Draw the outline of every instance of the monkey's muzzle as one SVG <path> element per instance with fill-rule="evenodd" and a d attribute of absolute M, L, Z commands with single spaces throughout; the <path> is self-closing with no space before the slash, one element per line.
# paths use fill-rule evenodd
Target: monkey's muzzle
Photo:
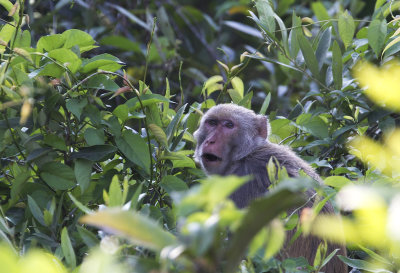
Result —
<path fill-rule="evenodd" d="M 208 162 L 222 161 L 222 158 L 219 157 L 213 154 L 209 153 L 206 153 L 202 155 L 202 158 Z"/>

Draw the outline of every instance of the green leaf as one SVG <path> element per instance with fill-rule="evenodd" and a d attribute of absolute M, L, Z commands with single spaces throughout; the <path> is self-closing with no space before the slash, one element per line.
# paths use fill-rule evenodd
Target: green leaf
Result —
<path fill-rule="evenodd" d="M 256 255 L 257 251 L 258 251 L 264 246 L 267 241 L 267 228 L 263 228 L 265 229 L 261 229 L 254 237 L 249 246 L 249 254 L 247 254 L 251 257 L 255 257 L 253 256 Z"/>
<path fill-rule="evenodd" d="M 314 259 L 313 264 L 314 268 L 318 268 L 321 264 L 322 255 L 323 256 L 325 256 L 327 247 L 327 245 L 326 241 L 322 241 L 318 246 Z"/>
<path fill-rule="evenodd" d="M 124 131 L 121 137 L 115 139 L 118 148 L 129 160 L 143 168 L 146 173 L 149 173 L 150 163 L 150 156 L 148 148 L 146 141 L 137 134 L 135 134 L 130 131 Z"/>
<path fill-rule="evenodd" d="M 296 58 L 300 49 L 299 43 L 297 37 L 303 35 L 301 29 L 301 25 L 302 23 L 300 17 L 296 16 L 296 14 L 294 10 L 293 9 L 292 20 L 292 30 L 290 31 L 289 38 L 288 43 L 289 41 L 290 55 L 292 58 Z"/>
<path fill-rule="evenodd" d="M 52 134 L 47 134 L 49 135 L 45 135 L 43 140 L 45 144 L 46 144 L 55 148 L 63 151 L 67 151 L 67 147 L 64 140 L 60 137 L 56 135 Z"/>
<path fill-rule="evenodd" d="M 355 25 L 353 17 L 349 14 L 347 10 L 345 12 L 340 14 L 338 24 L 339 34 L 346 48 L 352 43 L 353 38 L 355 31 Z"/>
<path fill-rule="evenodd" d="M 71 29 L 63 32 L 62 34 L 65 40 L 63 47 L 69 49 L 75 46 L 79 46 L 80 50 L 81 54 L 82 53 L 97 47 L 98 46 L 94 46 L 95 42 L 93 38 L 87 33 L 83 31 L 76 29 Z"/>
<path fill-rule="evenodd" d="M 385 52 L 390 53 L 385 55 L 385 58 L 399 51 L 399 44 L 398 44 L 400 40 L 400 36 L 397 36 L 397 37 L 390 41 L 385 47 L 382 53 L 382 56 Z M 392 51 L 388 49 L 393 48 L 395 52 L 389 52 Z M 397 48 L 392 46 L 397 45 Z"/>
<path fill-rule="evenodd" d="M 375 4 L 375 8 L 374 9 L 375 11 L 379 9 L 386 1 L 387 0 L 377 0 Z"/>
<path fill-rule="evenodd" d="M 1 40 L 7 43 L 9 42 L 15 33 L 15 26 L 8 24 L 4 24 L 6 25 L 3 25 L 0 31 L 0 40 Z M 1 45 L 0 48 L 0 53 L 3 53 L 5 50 L 5 46 Z"/>
<path fill-rule="evenodd" d="M 140 47 L 140 43 L 131 41 L 127 38 L 122 36 L 111 35 L 103 38 L 98 42 L 102 45 L 104 45 L 111 46 L 119 48 L 127 51 L 134 52 L 142 54 L 141 48 Z"/>
<path fill-rule="evenodd" d="M 76 226 L 76 227 L 79 234 L 85 244 L 90 248 L 92 248 L 96 246 L 100 243 L 96 235 L 95 235 L 91 232 L 88 230 L 84 228 L 79 225 Z"/>
<path fill-rule="evenodd" d="M 246 24 L 240 23 L 241 22 L 233 21 L 226 20 L 222 23 L 227 26 L 243 33 L 247 35 L 250 35 L 260 39 L 262 36 L 260 32 L 257 28 L 252 27 Z"/>
<path fill-rule="evenodd" d="M 45 223 L 46 226 L 50 226 L 51 225 L 53 220 L 53 216 L 49 211 L 45 209 L 43 213 L 43 216 Z"/>
<path fill-rule="evenodd" d="M 352 259 L 344 256 L 338 255 L 337 256 L 338 258 L 346 264 L 354 268 L 355 268 L 368 271 L 368 272 L 385 273 L 391 273 L 393 272 L 385 269 L 384 269 L 373 263 L 368 262 L 363 260 L 356 259 Z"/>
<path fill-rule="evenodd" d="M 131 12 L 121 6 L 112 4 L 111 4 L 108 6 L 115 8 L 121 14 L 133 22 L 139 25 L 146 30 L 150 32 L 151 32 L 151 25 L 146 23 L 136 16 Z"/>
<path fill-rule="evenodd" d="M 52 50 L 57 49 L 62 47 L 62 46 L 65 42 L 66 38 L 61 34 L 52 34 L 54 35 L 43 36 L 38 40 L 37 45 L 37 51 L 42 53 L 45 51 L 49 52 Z"/>
<path fill-rule="evenodd" d="M 265 115 L 269 105 L 271 98 L 271 92 L 269 92 L 265 99 L 264 100 L 264 101 L 260 110 L 259 114 L 264 115 Z"/>
<path fill-rule="evenodd" d="M 123 204 L 122 191 L 119 180 L 117 175 L 114 175 L 112 179 L 112 181 L 109 188 L 109 199 L 108 206 L 111 207 L 122 206 Z"/>
<path fill-rule="evenodd" d="M 113 114 L 119 118 L 122 122 L 123 123 L 128 119 L 129 115 L 129 109 L 127 105 L 126 104 L 123 104 L 119 105 L 114 109 Z"/>
<path fill-rule="evenodd" d="M 319 21 L 331 20 L 329 19 L 331 19 L 324 5 L 319 1 L 317 2 L 313 2 L 311 5 L 312 10 L 313 12 L 316 16 Z"/>
<path fill-rule="evenodd" d="M 316 116 L 312 116 L 311 114 L 307 113 L 308 114 L 303 114 L 297 117 L 296 122 L 296 126 L 302 130 L 303 130 L 313 135 L 322 139 L 328 137 L 328 128 L 326 124 L 320 117 Z"/>
<path fill-rule="evenodd" d="M 320 79 L 320 75 L 318 62 L 315 55 L 310 43 L 304 35 L 299 35 L 297 36 L 300 47 L 304 57 L 305 62 L 308 68 L 311 72 L 314 77 L 318 79 Z"/>
<path fill-rule="evenodd" d="M 211 77 L 204 83 L 202 90 L 202 94 L 205 95 L 205 91 L 207 91 L 207 95 L 209 95 L 213 92 L 217 90 L 221 90 L 222 89 L 222 85 L 217 83 L 223 81 L 223 77 L 219 75 L 216 75 Z"/>
<path fill-rule="evenodd" d="M 43 213 L 42 212 L 40 208 L 32 197 L 28 195 L 28 206 L 33 216 L 41 225 L 46 226 Z"/>
<path fill-rule="evenodd" d="M 18 35 L 18 38 L 16 42 L 16 47 L 25 48 L 30 48 L 31 46 L 31 35 L 29 31 L 28 30 L 24 30 L 23 32 Z"/>
<path fill-rule="evenodd" d="M 163 129 L 158 126 L 155 124 L 149 124 L 148 126 L 152 133 L 155 137 L 158 142 L 165 148 L 168 149 L 168 142 L 167 137 Z"/>
<path fill-rule="evenodd" d="M 61 248 L 65 258 L 67 265 L 71 268 L 75 268 L 76 266 L 76 258 L 75 254 L 71 241 L 69 237 L 67 228 L 65 226 L 62 230 L 61 235 Z"/>
<path fill-rule="evenodd" d="M 336 40 L 335 40 L 332 47 L 332 70 L 334 85 L 335 89 L 340 90 L 341 90 L 342 86 L 342 79 L 343 81 L 342 72 L 343 68 L 342 67 L 342 54 L 339 46 Z"/>
<path fill-rule="evenodd" d="M 175 134 L 182 116 L 184 111 L 186 107 L 186 104 L 179 109 L 174 117 L 166 129 L 166 135 L 169 143 L 170 142 L 171 142 L 174 135 Z"/>
<path fill-rule="evenodd" d="M 231 79 L 231 83 L 233 87 L 238 93 L 239 94 L 241 99 L 243 98 L 244 92 L 244 85 L 242 80 L 238 77 L 235 77 Z"/>
<path fill-rule="evenodd" d="M 158 252 L 167 246 L 171 246 L 177 244 L 176 238 L 170 233 L 165 231 L 154 221 L 138 213 L 131 211 L 123 211 L 119 209 L 110 209 L 101 211 L 94 214 L 86 215 L 80 219 L 82 223 L 93 225 L 129 239 L 135 244 L 139 245 Z"/>
<path fill-rule="evenodd" d="M 93 211 L 84 205 L 74 197 L 71 193 L 72 192 L 68 192 L 68 195 L 73 203 L 83 212 L 87 214 L 89 214 L 93 213 Z"/>
<path fill-rule="evenodd" d="M 87 104 L 88 103 L 86 98 L 78 99 L 80 98 L 71 98 L 73 99 L 69 99 L 66 103 L 67 110 L 74 114 L 79 120 L 81 116 L 84 108 Z"/>
<path fill-rule="evenodd" d="M 84 137 L 86 142 L 89 146 L 102 145 L 104 144 L 104 137 L 105 139 L 104 130 L 102 129 L 98 129 L 89 127 L 89 128 L 86 129 L 84 133 Z"/>
<path fill-rule="evenodd" d="M 235 89 L 230 89 L 226 90 L 228 91 L 230 97 L 235 104 L 241 103 L 240 102 L 243 98 L 239 92 Z"/>
<path fill-rule="evenodd" d="M 7 0 L 0 0 L 0 5 L 4 7 L 7 11 L 7 12 L 11 12 L 10 11 L 14 6 L 14 5 L 11 1 Z"/>
<path fill-rule="evenodd" d="M 74 172 L 78 185 L 80 186 L 82 194 L 87 189 L 88 189 L 90 181 L 92 170 L 92 168 L 93 162 L 89 160 L 85 159 L 77 159 L 76 161 L 75 159 Z"/>
<path fill-rule="evenodd" d="M 100 74 L 92 77 L 85 83 L 82 86 L 86 88 L 99 89 L 113 91 L 113 92 L 117 91 L 120 87 L 116 84 L 114 80 L 109 77 L 108 75 Z"/>
<path fill-rule="evenodd" d="M 378 254 L 371 250 L 367 248 L 362 246 L 363 245 L 358 245 L 359 248 L 370 256 L 370 257 L 379 262 L 382 263 L 392 266 L 392 262 L 389 260 Z"/>
<path fill-rule="evenodd" d="M 112 54 L 100 54 L 88 60 L 85 60 L 82 65 L 81 72 L 84 73 L 88 73 L 92 71 L 99 70 L 109 71 L 114 72 L 121 68 L 123 63 L 116 57 L 111 55 Z"/>
<path fill-rule="evenodd" d="M 255 59 L 262 61 L 264 61 L 279 65 L 280 66 L 286 67 L 292 69 L 296 71 L 304 73 L 303 72 L 303 71 L 292 65 L 286 64 L 282 62 L 277 61 L 273 59 L 264 57 L 261 57 L 255 54 L 251 55 L 248 55 L 245 57 Z"/>
<path fill-rule="evenodd" d="M 265 26 L 270 33 L 274 33 L 276 29 L 274 14 L 275 14 L 268 0 L 256 0 L 256 8 L 259 15 L 260 22 Z"/>
<path fill-rule="evenodd" d="M 208 86 L 209 87 L 205 90 L 207 91 L 206 94 L 208 96 L 209 96 L 216 91 L 221 91 L 223 89 L 223 85 L 221 84 L 215 83 L 217 84 L 215 84 Z"/>
<path fill-rule="evenodd" d="M 85 159 L 96 162 L 105 160 L 106 158 L 110 156 L 117 151 L 116 147 L 112 145 L 107 144 L 105 145 L 95 145 L 87 147 L 82 148 L 79 152 L 75 152 L 71 154 L 71 159 L 82 158 L 80 159 Z"/>
<path fill-rule="evenodd" d="M 178 152 L 170 152 L 165 158 L 171 160 L 173 164 L 173 168 L 186 168 L 184 167 L 191 168 L 196 168 L 195 163 L 188 155 L 193 154 L 193 151 L 183 150 L 182 150 Z"/>
<path fill-rule="evenodd" d="M 253 95 L 253 91 L 252 91 L 248 93 L 244 96 L 244 98 L 237 104 L 240 106 L 242 106 L 249 109 L 251 108 L 251 102 Z"/>
<path fill-rule="evenodd" d="M 57 61 L 61 64 L 67 67 L 72 73 L 76 73 L 77 71 L 80 67 L 82 63 L 81 59 L 73 52 L 71 50 L 64 48 L 58 48 L 60 49 L 55 49 L 50 51 L 48 54 L 49 57 Z"/>
<path fill-rule="evenodd" d="M 47 63 L 38 69 L 34 70 L 30 73 L 27 75 L 32 78 L 40 76 L 48 76 L 56 78 L 59 78 L 64 74 L 65 70 L 64 68 L 57 64 L 53 63 Z"/>
<path fill-rule="evenodd" d="M 331 35 L 332 27 L 328 27 L 330 28 L 325 29 L 321 35 L 321 37 L 319 40 L 318 45 L 316 51 L 316 57 L 318 61 L 319 68 L 321 69 L 323 64 L 324 64 L 328 50 L 329 50 L 331 43 Z"/>
<path fill-rule="evenodd" d="M 140 200 L 139 201 L 140 195 L 142 192 L 143 184 L 139 184 L 136 189 L 131 199 L 131 203 L 130 208 L 134 210 L 138 209 L 137 208 L 137 206 Z"/>
<path fill-rule="evenodd" d="M 157 103 L 164 102 L 169 102 L 169 100 L 163 96 L 158 94 L 144 94 L 146 95 L 141 95 L 140 98 L 144 107 Z M 128 105 L 130 111 L 134 111 L 140 108 L 141 108 L 141 106 L 138 99 L 136 97 L 127 101 L 125 104 Z"/>
<path fill-rule="evenodd" d="M 225 256 L 227 260 L 224 272 L 234 272 L 246 251 L 248 245 L 257 233 L 266 225 L 281 213 L 295 206 L 300 205 L 304 202 L 303 198 L 299 194 L 284 188 L 269 193 L 264 197 L 257 199 L 251 203 L 247 211 L 231 241 L 226 252 Z M 270 208 L 267 210 L 264 208 Z"/>
<path fill-rule="evenodd" d="M 325 266 L 335 255 L 340 249 L 336 249 L 334 250 L 322 261 L 321 268 Z"/>
<path fill-rule="evenodd" d="M 23 171 L 16 176 L 12 182 L 11 186 L 11 190 L 10 192 L 12 201 L 13 200 L 17 200 L 21 191 L 24 187 L 25 183 L 27 182 L 30 177 L 30 171 Z"/>
<path fill-rule="evenodd" d="M 351 184 L 351 180 L 350 180 L 343 176 L 329 176 L 331 177 L 327 177 L 324 181 L 324 184 L 335 188 L 339 189 L 349 184 Z"/>
<path fill-rule="evenodd" d="M 281 39 L 284 49 L 287 52 L 289 52 L 289 48 L 288 39 L 287 29 L 284 22 L 282 20 L 278 15 L 274 13 L 274 17 L 278 24 L 280 29 L 281 37 L 282 35 Z"/>
<path fill-rule="evenodd" d="M 169 194 L 170 194 L 175 191 L 184 191 L 188 189 L 188 187 L 186 183 L 177 177 L 172 175 L 167 175 L 166 177 L 165 175 L 159 185 L 163 189 Z"/>
<path fill-rule="evenodd" d="M 266 239 L 267 241 L 267 245 L 265 249 L 264 258 L 265 260 L 269 259 L 275 255 L 282 247 L 285 241 L 285 231 L 284 227 L 280 221 L 278 220 L 273 220 L 267 228 L 267 235 Z"/>
<path fill-rule="evenodd" d="M 72 188 L 76 185 L 75 181 L 75 177 L 74 173 L 72 169 L 66 165 L 59 162 L 48 162 L 41 166 L 40 171 L 41 171 L 40 175 L 45 182 L 55 190 L 67 190 Z"/>
<path fill-rule="evenodd" d="M 174 31 L 168 19 L 170 15 L 167 12 L 164 6 L 162 4 L 161 6 L 157 12 L 157 17 L 159 20 L 158 24 L 157 24 L 160 28 L 163 34 L 167 37 L 170 44 L 174 44 L 176 43 L 176 39 Z"/>
<path fill-rule="evenodd" d="M 368 28 L 368 36 L 367 34 L 369 44 L 375 53 L 377 57 L 379 56 L 383 46 L 385 43 L 387 32 L 387 26 L 386 21 L 385 19 L 381 20 L 375 19 L 370 24 Z"/>
<path fill-rule="evenodd" d="M 177 216 L 186 216 L 190 214 L 199 207 L 204 207 L 210 211 L 214 210 L 218 203 L 222 202 L 224 200 L 242 185 L 248 181 L 248 177 L 227 176 L 223 177 L 217 176 L 212 176 L 203 181 L 202 181 L 201 185 L 197 185 L 193 187 L 191 187 L 182 200 L 177 208 Z"/>
<path fill-rule="evenodd" d="M 30 162 L 40 158 L 41 157 L 48 154 L 53 149 L 45 147 L 47 148 L 40 148 L 36 149 L 29 153 L 28 158 L 27 156 L 27 161 Z"/>

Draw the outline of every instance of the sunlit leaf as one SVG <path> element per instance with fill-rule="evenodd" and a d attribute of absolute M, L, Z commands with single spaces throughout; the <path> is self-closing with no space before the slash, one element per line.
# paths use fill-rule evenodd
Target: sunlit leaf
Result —
<path fill-rule="evenodd" d="M 294 192 L 290 191 L 287 189 L 280 189 L 270 193 L 264 197 L 256 200 L 251 203 L 246 214 L 245 215 L 232 240 L 226 252 L 227 263 L 226 263 L 224 272 L 233 272 L 236 267 L 242 259 L 248 245 L 252 238 L 267 224 L 280 213 L 285 210 L 297 205 L 300 205 L 303 201 L 302 197 Z M 267 211 L 264 209 L 268 207 Z"/>
<path fill-rule="evenodd" d="M 400 64 L 396 62 L 390 62 L 379 68 L 371 64 L 367 63 L 363 63 L 357 66 L 354 71 L 355 76 L 360 83 L 361 87 L 366 88 L 365 93 L 368 97 L 380 106 L 389 108 L 393 110 L 400 111 L 400 85 L 398 84 L 398 80 L 400 76 Z"/>
<path fill-rule="evenodd" d="M 374 167 L 380 170 L 386 174 L 392 177 L 393 172 L 400 173 L 400 159 L 398 151 L 398 142 L 396 143 L 395 141 L 399 141 L 399 135 L 397 134 L 388 139 L 386 147 L 364 136 L 360 136 L 353 140 L 350 144 L 350 153 L 354 154 L 363 161 L 370 164 Z"/>
<path fill-rule="evenodd" d="M 349 14 L 347 10 L 345 12 L 340 14 L 339 17 L 338 27 L 339 29 L 339 34 L 346 48 L 351 44 L 354 35 L 355 29 L 355 25 L 353 17 Z"/>
<path fill-rule="evenodd" d="M 234 89 L 240 94 L 241 98 L 243 98 L 244 92 L 244 85 L 242 80 L 238 77 L 234 77 L 233 79 L 232 77 L 231 83 Z"/>
<path fill-rule="evenodd" d="M 131 211 L 125 211 L 118 209 L 111 209 L 100 211 L 94 214 L 87 215 L 81 218 L 81 222 L 99 227 L 105 230 L 125 237 L 129 239 L 134 243 L 156 251 L 160 251 L 165 247 L 169 245 L 173 245 L 177 243 L 176 238 L 170 233 L 165 231 L 154 221 L 138 213 Z"/>

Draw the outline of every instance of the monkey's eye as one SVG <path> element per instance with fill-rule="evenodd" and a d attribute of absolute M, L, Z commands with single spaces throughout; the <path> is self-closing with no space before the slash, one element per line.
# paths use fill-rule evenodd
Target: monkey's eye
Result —
<path fill-rule="evenodd" d="M 217 126 L 218 125 L 218 121 L 215 119 L 211 119 L 207 120 L 207 123 L 211 126 Z"/>
<path fill-rule="evenodd" d="M 224 126 L 230 129 L 232 129 L 234 127 L 234 123 L 233 122 L 228 120 L 229 121 L 226 121 L 224 122 Z"/>

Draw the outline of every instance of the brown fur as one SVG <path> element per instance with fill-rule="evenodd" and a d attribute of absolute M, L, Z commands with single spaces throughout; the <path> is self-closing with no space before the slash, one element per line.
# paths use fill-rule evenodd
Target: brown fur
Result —
<path fill-rule="evenodd" d="M 285 146 L 271 143 L 267 139 L 269 131 L 267 118 L 243 107 L 232 104 L 223 104 L 211 108 L 203 117 L 199 128 L 195 133 L 197 144 L 195 157 L 207 174 L 227 175 L 234 174 L 239 176 L 252 175 L 253 179 L 241 187 L 230 196 L 239 209 L 247 206 L 251 200 L 261 196 L 267 192 L 270 185 L 266 166 L 270 159 L 274 157 L 281 167 L 285 167 L 289 176 L 298 177 L 300 169 L 317 181 L 321 182 L 320 178 L 310 165 L 301 159 L 289 148 Z M 312 264 L 319 244 L 322 240 L 311 236 L 306 237 L 301 236 L 290 245 L 286 245 L 285 250 L 281 255 L 282 258 L 303 256 Z M 335 256 L 322 270 L 328 273 L 347 273 L 347 266 Z M 337 254 L 346 255 L 346 250 L 344 246 L 328 244 L 328 254 L 337 248 L 341 249 Z M 322 208 L 322 213 L 335 213 L 332 205 L 328 203 Z M 216 155 L 219 160 L 209 162 L 204 157 L 205 153 Z M 233 128 L 225 126 L 226 120 L 233 123 Z M 289 241 L 295 231 L 289 231 L 287 235 Z M 310 197 L 316 193 L 309 190 L 306 194 Z"/>

